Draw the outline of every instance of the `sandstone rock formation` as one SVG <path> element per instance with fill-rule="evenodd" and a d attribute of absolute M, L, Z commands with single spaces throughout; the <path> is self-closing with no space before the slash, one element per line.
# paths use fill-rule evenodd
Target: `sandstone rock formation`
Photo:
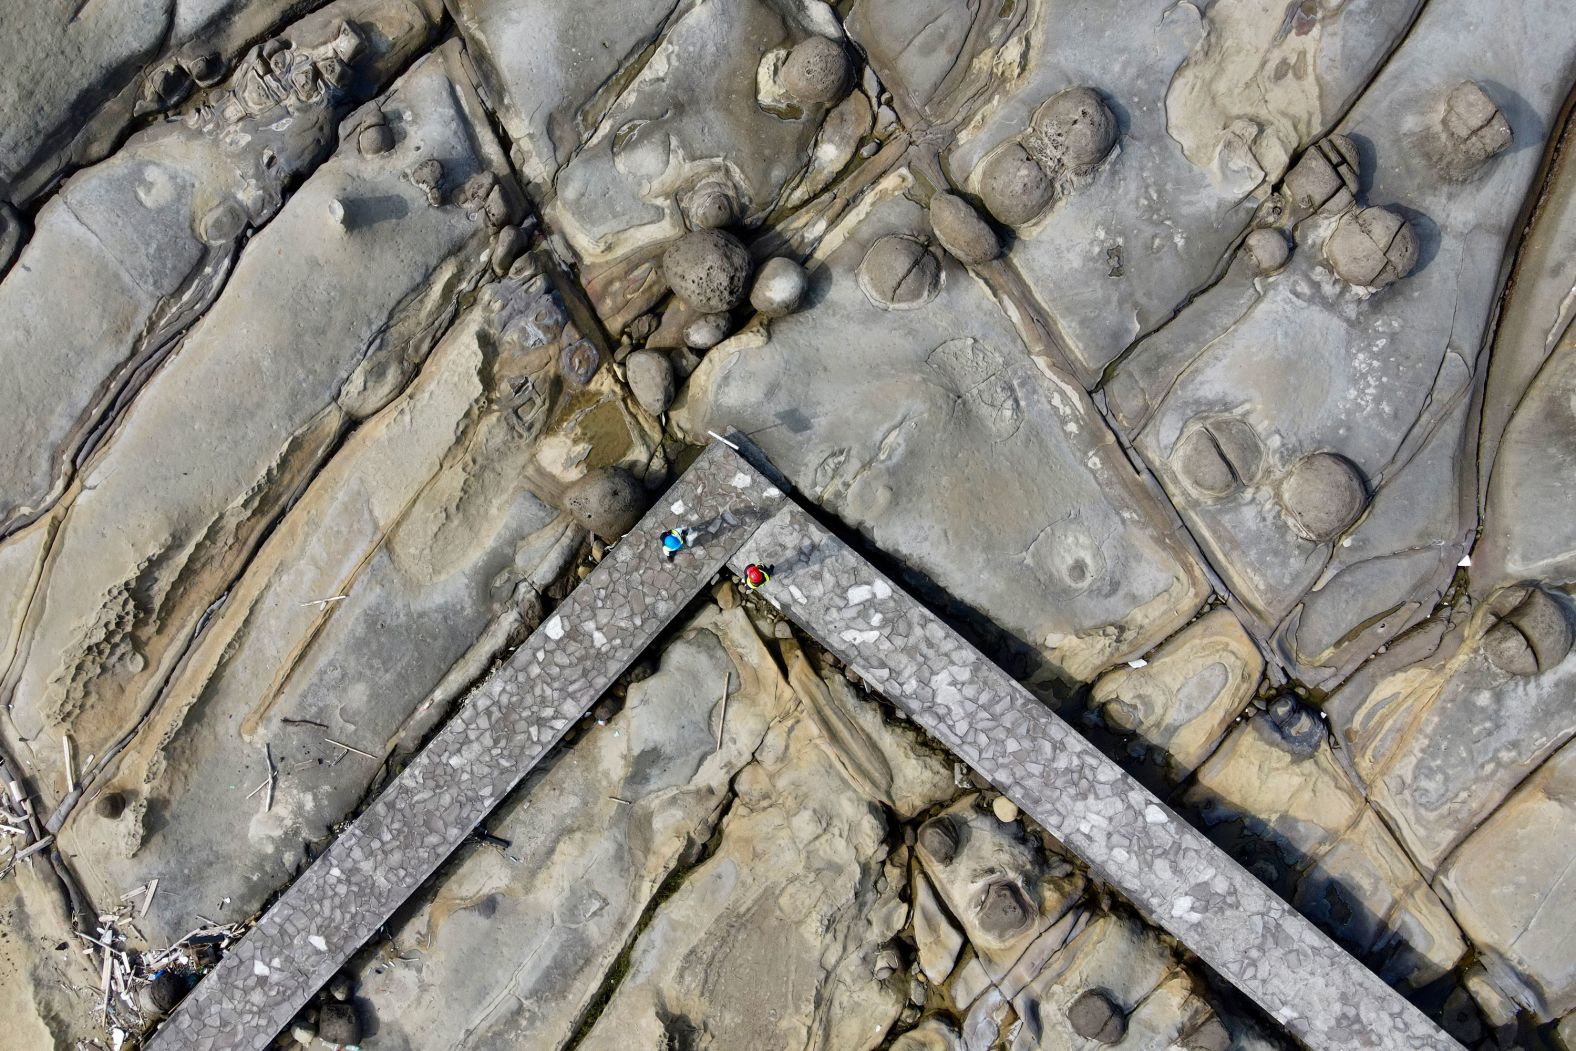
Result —
<path fill-rule="evenodd" d="M 0 722 L 0 1006 L 8 1047 L 131 1047 L 637 521 L 714 433 L 766 457 L 779 483 L 1473 1051 L 1576 1045 L 1576 713 L 1576 181 L 1571 162 L 1576 29 L 1555 0 L 1484 6 L 1465 0 L 1058 0 L 701 0 L 596 6 L 534 0 L 100 0 L 13 4 L 0 53 Z M 577 1048 L 1264 1049 L 1291 1045 L 1022 813 L 753 597 L 719 580 L 290 1029 L 316 1046 Z M 97 938 L 126 955 L 105 996 Z"/>

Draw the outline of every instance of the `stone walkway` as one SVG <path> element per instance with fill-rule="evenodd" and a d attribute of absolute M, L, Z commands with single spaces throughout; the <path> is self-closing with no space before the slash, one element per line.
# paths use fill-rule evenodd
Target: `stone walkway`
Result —
<path fill-rule="evenodd" d="M 755 561 L 775 567 L 764 595 L 1038 821 L 1112 886 L 1316 1051 L 1460 1048 L 1407 1002 L 1210 843 L 928 611 L 796 507 L 725 445 L 711 447 L 539 630 L 469 700 L 462 711 L 279 900 L 152 1037 L 149 1049 L 261 1049 L 400 906 L 722 567 Z M 699 544 L 670 564 L 660 556 L 657 536 L 681 523 L 700 531 Z"/>
<path fill-rule="evenodd" d="M 724 565 L 724 560 L 782 503 L 782 493 L 720 443 L 707 450 L 633 530 L 510 658 L 471 696 L 458 714 L 280 898 L 152 1036 L 149 1051 L 265 1048 L 332 976 L 422 884 Z M 658 552 L 661 533 L 684 524 L 698 532 L 686 555 L 668 563 Z"/>
<path fill-rule="evenodd" d="M 946 625 L 797 507 L 785 507 L 738 551 L 729 564 L 737 572 L 751 561 L 773 568 L 765 597 L 1002 792 L 1154 922 L 1163 927 L 1289 1031 L 1316 1051 L 1371 1049 L 1461 1049 L 1436 1025 L 1208 840 Z"/>

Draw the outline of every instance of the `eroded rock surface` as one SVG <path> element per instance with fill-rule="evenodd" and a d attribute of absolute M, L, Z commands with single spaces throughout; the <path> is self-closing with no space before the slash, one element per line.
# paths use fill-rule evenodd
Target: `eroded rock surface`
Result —
<path fill-rule="evenodd" d="M 1251 631 L 1273 641 L 1297 675 L 1314 683 L 1335 680 L 1430 611 L 1441 598 L 1474 530 L 1473 394 L 1485 365 L 1479 351 L 1498 288 L 1504 246 L 1539 160 L 1535 147 L 1502 154 L 1467 183 L 1447 179 L 1411 141 L 1416 129 L 1435 118 L 1437 78 L 1498 65 L 1503 83 L 1525 101 L 1520 142 L 1546 143 L 1576 55 L 1569 37 L 1533 9 L 1515 27 L 1519 49 L 1492 58 L 1463 42 L 1457 30 L 1470 5 L 1429 4 L 1400 50 L 1342 121 L 1340 132 L 1364 143 L 1362 199 L 1325 206 L 1305 217 L 1294 199 L 1288 212 L 1299 247 L 1284 270 L 1267 278 L 1240 264 L 1122 364 L 1108 387 L 1109 403 L 1232 591 L 1252 614 Z M 1186 485 L 1185 437 L 1219 418 L 1236 418 L 1261 450 L 1258 476 L 1225 494 Z M 1332 490 L 1308 507 L 1327 527 L 1312 530 L 1302 509 L 1287 504 L 1287 486 L 1308 456 L 1342 457 L 1356 472 L 1338 499 Z M 1347 273 L 1345 241 L 1361 241 L 1368 256 Z M 1417 238 L 1400 259 L 1389 259 L 1405 227 Z M 1384 222 L 1368 218 L 1378 201 L 1390 210 Z M 1529 65 L 1522 46 L 1541 56 Z"/>
<path fill-rule="evenodd" d="M 874 543 L 1023 641 L 1027 651 L 1057 674 L 1082 678 L 1161 639 L 1191 615 L 1203 596 L 1201 577 L 1082 392 L 1027 349 L 966 268 L 930 243 L 929 217 L 894 178 L 883 201 L 836 233 L 812 274 L 811 309 L 771 323 L 770 332 L 744 333 L 708 354 L 674 408 L 675 423 L 690 436 L 735 427 L 748 432 L 802 490 L 869 536 Z M 864 337 L 851 349 L 834 334 L 851 328 Z"/>
<path fill-rule="evenodd" d="M 1576 538 L 1576 184 L 1569 161 L 1576 36 L 1560 3 L 1099 0 L 692 0 L 596 7 L 529 0 L 65 0 L 17 6 L 0 55 L 0 677 L 0 884 L 0 1010 L 18 1047 L 125 1046 L 175 1004 L 243 923 L 284 887 L 626 531 L 713 432 L 756 447 L 820 514 L 1473 1051 L 1569 1044 L 1576 1029 L 1576 957 L 1570 945 Z M 722 580 L 456 858 L 292 1027 L 299 1039 L 389 1047 L 1064 1049 L 1284 1047 L 1274 1022 L 1245 1009 L 1046 836 L 753 599 Z"/>

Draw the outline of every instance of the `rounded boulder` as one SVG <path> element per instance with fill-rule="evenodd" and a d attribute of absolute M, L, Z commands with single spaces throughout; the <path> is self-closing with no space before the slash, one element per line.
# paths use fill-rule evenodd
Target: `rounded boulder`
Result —
<path fill-rule="evenodd" d="M 625 361 L 626 379 L 631 392 L 640 406 L 655 417 L 667 411 L 673 400 L 676 389 L 676 378 L 672 362 L 666 355 L 656 351 L 643 349 L 632 352 Z"/>
<path fill-rule="evenodd" d="M 823 36 L 811 36 L 794 46 L 784 62 L 780 74 L 781 86 L 799 102 L 806 104 L 828 104 L 838 101 L 847 93 L 851 79 L 852 65 L 845 49 L 835 41 Z"/>
<path fill-rule="evenodd" d="M 886 310 L 904 310 L 917 308 L 932 300 L 939 291 L 942 278 L 940 259 L 926 242 L 914 236 L 903 234 L 891 234 L 880 238 L 868 249 L 857 271 L 858 284 L 872 303 Z"/>
<path fill-rule="evenodd" d="M 730 310 L 742 300 L 750 272 L 750 260 L 747 250 L 737 238 L 721 230 L 701 229 L 685 234 L 668 247 L 663 257 L 664 274 L 670 287 L 685 303 L 702 312 L 712 313 Z"/>
<path fill-rule="evenodd" d="M 1350 461 L 1336 454 L 1320 452 L 1307 456 L 1297 462 L 1281 483 L 1279 497 L 1282 505 L 1297 531 L 1306 538 L 1318 542 L 1329 541 L 1350 527 L 1362 513 L 1367 501 L 1366 487 L 1358 470 Z"/>
<path fill-rule="evenodd" d="M 932 229 L 941 245 L 956 258 L 967 265 L 979 265 L 995 259 L 1001 253 L 1001 243 L 995 232 L 967 201 L 955 194 L 940 191 L 932 196 L 929 210 Z"/>
<path fill-rule="evenodd" d="M 564 495 L 565 510 L 595 535 L 606 541 L 616 540 L 633 528 L 648 506 L 648 497 L 640 482 L 624 468 L 612 466 L 592 470 L 567 488 Z"/>
<path fill-rule="evenodd" d="M 797 311 L 802 305 L 808 291 L 808 277 L 804 268 L 794 261 L 784 257 L 773 257 L 762 265 L 750 292 L 750 305 L 760 313 L 772 318 L 782 317 Z"/>
<path fill-rule="evenodd" d="M 1046 172 L 1021 144 L 1014 142 L 994 152 L 986 159 L 979 181 L 979 191 L 983 204 L 997 220 L 1010 226 L 1024 225 L 1040 215 L 1054 197 L 1054 186 Z"/>

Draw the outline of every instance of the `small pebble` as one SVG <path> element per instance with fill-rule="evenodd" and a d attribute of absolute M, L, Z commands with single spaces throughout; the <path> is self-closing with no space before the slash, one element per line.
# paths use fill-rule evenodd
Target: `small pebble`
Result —
<path fill-rule="evenodd" d="M 1003 823 L 1011 823 L 1017 820 L 1019 813 L 1019 807 L 1011 800 L 1004 796 L 999 796 L 992 803 L 992 810 L 997 819 Z"/>

